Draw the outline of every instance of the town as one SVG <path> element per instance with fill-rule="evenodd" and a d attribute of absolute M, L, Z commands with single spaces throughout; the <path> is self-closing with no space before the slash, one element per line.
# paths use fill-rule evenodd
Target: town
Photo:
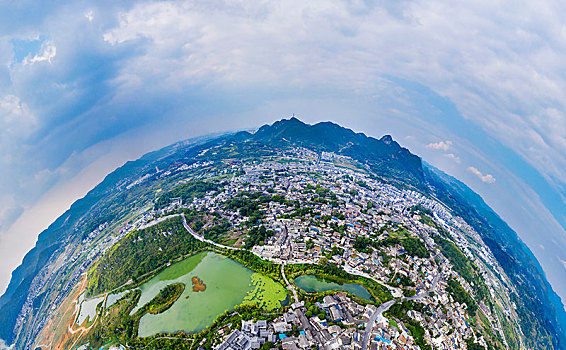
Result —
<path fill-rule="evenodd" d="M 469 323 L 472 316 L 469 305 L 453 296 L 448 281 L 462 288 L 474 300 L 476 292 L 469 282 L 453 269 L 451 263 L 441 252 L 434 238 L 439 236 L 441 229 L 478 266 L 491 294 L 495 294 L 495 287 L 501 288 L 499 271 L 494 258 L 475 233 L 462 219 L 452 216 L 449 210 L 440 203 L 415 191 L 399 188 L 372 178 L 367 172 L 335 165 L 336 154 L 321 154 L 298 148 L 273 161 L 233 165 L 223 171 L 238 173 L 218 189 L 185 203 L 179 198 L 174 198 L 168 207 L 152 212 L 148 220 L 184 209 L 217 214 L 220 219 L 202 224 L 196 236 L 226 248 L 246 247 L 259 257 L 281 265 L 334 263 L 348 273 L 369 278 L 388 288 L 397 302 L 409 303 L 413 309 L 405 315 L 424 329 L 423 342 L 436 349 L 466 348 L 466 344 L 488 345 Z M 394 301 L 378 308 L 370 303 L 361 305 L 352 300 L 343 292 L 326 296 L 314 305 L 319 312 L 313 314 L 297 297 L 296 286 L 289 284 L 295 299 L 289 311 L 269 324 L 251 325 L 245 322 L 218 342 L 217 349 L 256 349 L 267 342 L 281 345 L 283 349 L 325 348 L 378 349 L 382 348 L 421 349 L 403 321 L 387 313 Z M 499 318 L 479 299 L 480 310 L 494 332 L 505 342 Z M 265 231 L 259 240 L 246 233 L 252 216 Z M 209 234 L 215 230 L 206 230 L 219 222 L 229 223 L 230 229 L 221 236 Z M 243 204 L 229 205 L 235 198 L 242 199 Z M 261 202 L 262 196 L 277 199 Z M 341 161 L 352 161 L 340 155 Z"/>
<path fill-rule="evenodd" d="M 506 344 L 503 326 L 513 311 L 513 303 L 506 298 L 508 283 L 493 255 L 473 229 L 437 200 L 411 189 L 399 187 L 376 178 L 365 166 L 347 157 L 325 152 L 318 153 L 302 148 L 293 148 L 260 160 L 215 162 L 199 161 L 190 165 L 180 164 L 153 175 L 162 179 L 178 176 L 185 189 L 173 196 L 164 196 L 153 206 L 146 207 L 108 236 L 109 224 L 101 221 L 83 236 L 81 252 L 68 259 L 67 264 L 79 264 L 48 313 L 36 322 L 38 332 L 91 264 L 131 232 L 148 228 L 174 217 L 182 216 L 185 229 L 197 239 L 223 251 L 247 250 L 264 260 L 281 266 L 282 282 L 289 292 L 288 305 L 264 319 L 241 320 L 214 332 L 210 341 L 219 350 L 260 349 L 422 349 L 489 348 L 490 342 L 481 330 L 485 328 L 502 343 Z M 376 299 L 360 284 L 361 292 L 349 290 L 332 280 L 322 282 L 333 286 L 320 290 L 312 290 L 298 283 L 302 277 L 293 269 L 297 266 L 333 266 L 351 276 L 358 276 L 381 286 L 388 296 L 382 300 Z M 153 178 L 146 175 L 121 185 L 130 190 Z M 35 294 L 28 297 L 21 319 L 31 310 Z M 38 290 L 49 274 L 40 274 L 34 282 Z M 183 179 L 184 172 L 189 172 L 193 175 Z"/>

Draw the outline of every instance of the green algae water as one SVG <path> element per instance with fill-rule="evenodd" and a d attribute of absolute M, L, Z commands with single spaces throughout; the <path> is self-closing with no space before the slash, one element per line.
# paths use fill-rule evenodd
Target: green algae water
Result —
<path fill-rule="evenodd" d="M 204 252 L 188 258 L 169 267 L 147 282 L 140 287 L 142 293 L 136 309 L 142 306 L 158 294 L 161 289 L 170 284 L 180 282 L 185 284 L 185 289 L 183 293 L 171 308 L 160 314 L 146 314 L 140 320 L 138 332 L 138 336 L 145 337 L 162 332 L 173 333 L 179 331 L 184 331 L 189 333 L 198 332 L 204 329 L 209 325 L 221 314 L 243 303 L 254 303 L 267 309 L 279 307 L 286 302 L 287 294 L 284 288 L 278 283 L 269 278 L 248 269 L 239 263 L 224 256 L 210 252 Z M 199 277 L 206 286 L 206 291 L 193 292 L 191 277 Z"/>
<path fill-rule="evenodd" d="M 371 295 L 366 288 L 359 284 L 345 283 L 340 284 L 336 282 L 319 276 L 311 275 L 304 275 L 297 277 L 294 281 L 297 286 L 303 290 L 310 293 L 315 292 L 320 292 L 332 290 L 341 290 L 346 291 L 366 300 L 370 301 L 373 300 Z"/>
<path fill-rule="evenodd" d="M 185 284 L 185 290 L 189 289 L 192 290 L 190 276 L 186 276 L 197 267 L 208 254 L 214 254 L 212 253 L 202 252 L 190 257 L 170 266 L 153 278 L 139 287 L 142 293 L 137 305 L 130 313 L 131 316 L 140 308 L 148 302 L 159 293 L 160 290 L 170 284 L 181 282 Z"/>

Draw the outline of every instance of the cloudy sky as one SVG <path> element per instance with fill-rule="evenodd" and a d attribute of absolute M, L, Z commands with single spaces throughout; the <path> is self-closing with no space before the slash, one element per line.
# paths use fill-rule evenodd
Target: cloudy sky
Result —
<path fill-rule="evenodd" d="M 539 259 L 554 289 L 566 300 L 566 63 L 566 26 L 560 15 L 566 12 L 562 1 L 441 1 L 437 0 L 253 1 L 39 1 L 21 0 L 0 2 L 0 258 L 0 293 L 8 284 L 10 273 L 34 244 L 38 233 L 115 167 L 146 152 L 179 140 L 212 132 L 256 127 L 294 113 L 307 122 L 331 120 L 372 136 L 390 134 L 410 150 L 474 188 L 514 228 Z"/>

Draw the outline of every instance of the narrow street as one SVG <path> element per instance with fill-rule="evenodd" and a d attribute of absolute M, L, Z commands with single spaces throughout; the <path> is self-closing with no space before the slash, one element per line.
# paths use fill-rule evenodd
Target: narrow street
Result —
<path fill-rule="evenodd" d="M 387 311 L 390 307 L 398 301 L 397 299 L 393 299 L 379 306 L 375 312 L 370 316 L 370 318 L 366 324 L 366 327 L 363 335 L 362 344 L 362 350 L 367 350 L 369 341 L 369 336 L 376 320 L 382 313 Z M 430 291 L 434 291 L 439 280 L 441 276 L 440 271 L 434 278 L 430 289 L 427 291 L 411 297 L 404 297 L 399 300 L 419 300 L 423 298 L 428 297 Z"/>

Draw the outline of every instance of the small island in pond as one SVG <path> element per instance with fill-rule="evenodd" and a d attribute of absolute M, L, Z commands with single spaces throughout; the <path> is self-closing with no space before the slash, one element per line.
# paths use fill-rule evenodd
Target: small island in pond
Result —
<path fill-rule="evenodd" d="M 206 290 L 206 286 L 201 279 L 195 276 L 193 278 L 192 276 L 193 292 L 205 291 Z"/>
<path fill-rule="evenodd" d="M 169 309 L 181 295 L 185 288 L 185 284 L 181 283 L 173 283 L 175 284 L 168 285 L 160 291 L 158 295 L 145 305 L 138 311 L 140 318 L 146 313 L 154 314 L 158 314 L 163 312 Z"/>

